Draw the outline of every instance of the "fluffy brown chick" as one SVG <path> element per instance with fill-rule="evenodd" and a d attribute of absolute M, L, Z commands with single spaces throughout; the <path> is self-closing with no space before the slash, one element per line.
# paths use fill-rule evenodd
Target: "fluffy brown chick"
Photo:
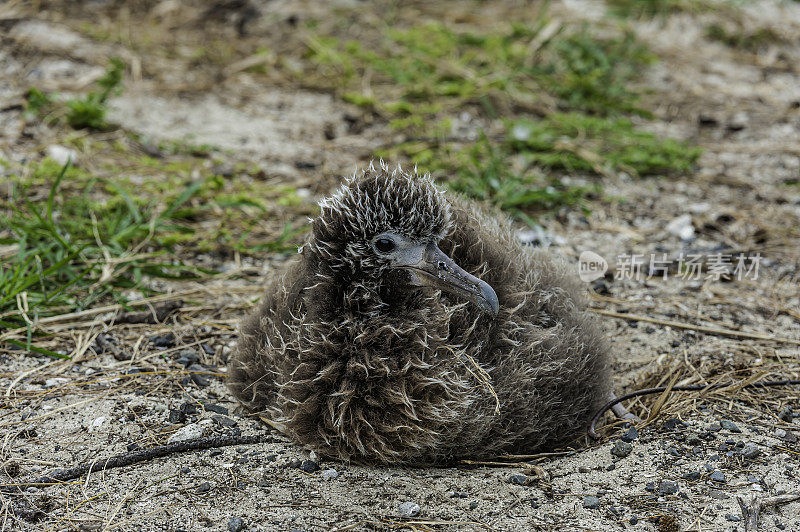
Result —
<path fill-rule="evenodd" d="M 463 458 L 486 459 L 502 453 L 531 453 L 569 444 L 584 433 L 593 411 L 609 397 L 607 360 L 609 350 L 602 334 L 584 308 L 577 276 L 549 253 L 524 247 L 514 238 L 508 222 L 457 196 L 447 196 L 426 176 L 389 169 L 382 163 L 356 175 L 321 203 L 321 211 L 302 250 L 270 284 L 258 310 L 242 323 L 238 349 L 229 366 L 229 387 L 248 409 L 268 416 L 301 444 L 324 456 L 364 463 L 441 463 Z"/>

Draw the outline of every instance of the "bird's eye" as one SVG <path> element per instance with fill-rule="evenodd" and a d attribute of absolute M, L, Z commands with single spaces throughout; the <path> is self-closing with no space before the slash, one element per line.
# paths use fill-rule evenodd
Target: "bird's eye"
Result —
<path fill-rule="evenodd" d="M 375 241 L 375 246 L 378 251 L 382 253 L 389 253 L 395 249 L 395 243 L 391 239 L 387 238 L 380 238 Z"/>

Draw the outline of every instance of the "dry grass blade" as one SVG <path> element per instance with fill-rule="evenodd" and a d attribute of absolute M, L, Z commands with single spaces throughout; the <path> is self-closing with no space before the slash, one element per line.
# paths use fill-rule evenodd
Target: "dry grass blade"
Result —
<path fill-rule="evenodd" d="M 676 372 L 672 377 L 666 387 L 663 393 L 658 397 L 650 411 L 648 417 L 646 421 L 648 423 L 652 422 L 658 415 L 661 409 L 665 403 L 671 392 L 673 387 L 677 381 L 680 375 Z"/>
<path fill-rule="evenodd" d="M 688 323 L 649 317 L 642 315 L 623 313 L 595 308 L 590 309 L 596 313 L 602 315 L 632 321 L 639 321 L 683 329 L 693 330 L 709 334 L 739 338 L 762 340 L 795 345 L 800 345 L 800 339 L 793 339 L 780 337 L 757 333 L 750 333 L 732 330 L 696 325 Z"/>

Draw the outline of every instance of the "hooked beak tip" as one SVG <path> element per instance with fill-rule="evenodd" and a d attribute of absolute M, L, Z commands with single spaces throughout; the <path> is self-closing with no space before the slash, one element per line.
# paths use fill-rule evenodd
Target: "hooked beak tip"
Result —
<path fill-rule="evenodd" d="M 481 289 L 481 293 L 484 310 L 491 314 L 492 318 L 496 318 L 499 312 L 499 301 L 496 293 L 488 283 L 482 282 Z"/>

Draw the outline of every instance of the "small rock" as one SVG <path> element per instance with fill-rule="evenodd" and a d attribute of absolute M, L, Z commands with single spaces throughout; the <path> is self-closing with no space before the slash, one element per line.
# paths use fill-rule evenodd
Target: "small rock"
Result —
<path fill-rule="evenodd" d="M 585 496 L 583 499 L 583 507 L 589 509 L 597 509 L 600 505 L 600 501 L 598 497 L 592 496 Z"/>
<path fill-rule="evenodd" d="M 695 433 L 690 433 L 686 435 L 686 437 L 685 441 L 687 445 L 695 446 L 700 444 L 702 441 L 700 437 Z"/>
<path fill-rule="evenodd" d="M 645 486 L 645 490 L 649 492 L 653 492 L 656 490 L 656 486 L 654 482 L 647 482 Z"/>
<path fill-rule="evenodd" d="M 183 426 L 168 439 L 168 443 L 172 443 L 194 439 L 202 437 L 204 433 L 204 427 L 196 423 Z"/>
<path fill-rule="evenodd" d="M 151 344 L 155 347 L 162 347 L 167 348 L 175 346 L 175 337 L 173 333 L 165 333 L 167 334 L 153 336 L 150 339 Z"/>
<path fill-rule="evenodd" d="M 217 414 L 217 415 L 212 416 L 212 419 L 219 425 L 223 427 L 231 428 L 236 426 L 237 422 L 229 417 Z"/>
<path fill-rule="evenodd" d="M 478 507 L 478 503 L 474 501 L 472 502 L 470 502 L 469 507 L 470 510 L 473 510 L 477 508 Z"/>
<path fill-rule="evenodd" d="M 310 460 L 306 460 L 301 463 L 300 468 L 303 471 L 307 473 L 313 473 L 320 470 L 320 468 L 316 461 Z"/>
<path fill-rule="evenodd" d="M 407 501 L 399 505 L 398 510 L 399 515 L 406 518 L 415 517 L 419 515 L 421 510 L 420 506 L 413 502 Z"/>
<path fill-rule="evenodd" d="M 694 472 L 685 473 L 682 477 L 683 479 L 692 481 L 699 480 L 702 476 L 701 472 L 694 471 Z"/>
<path fill-rule="evenodd" d="M 778 416 L 781 420 L 787 423 L 792 423 L 793 419 L 793 410 L 791 406 L 788 406 L 779 412 Z"/>
<path fill-rule="evenodd" d="M 332 480 L 338 478 L 339 474 L 337 470 L 332 468 L 330 468 L 322 471 L 320 475 L 324 480 Z"/>
<path fill-rule="evenodd" d="M 638 432 L 635 427 L 630 427 L 626 432 L 621 435 L 621 441 L 630 443 L 638 438 Z"/>
<path fill-rule="evenodd" d="M 669 233 L 680 238 L 682 240 L 690 240 L 694 235 L 694 229 L 692 223 L 692 217 L 688 214 L 684 214 L 674 219 L 667 224 L 666 229 Z"/>
<path fill-rule="evenodd" d="M 207 372 L 208 370 L 204 367 L 198 364 L 192 364 L 187 368 L 192 372 L 191 376 L 191 380 L 200 387 L 206 387 L 210 385 L 210 381 L 206 376 L 197 372 Z"/>
<path fill-rule="evenodd" d="M 61 166 L 64 166 L 69 160 L 73 166 L 78 163 L 78 155 L 75 150 L 59 145 L 49 145 L 46 150 L 46 155 Z"/>
<path fill-rule="evenodd" d="M 748 114 L 743 111 L 741 111 L 734 114 L 729 121 L 727 125 L 727 130 L 733 132 L 740 131 L 746 128 L 749 122 L 749 118 Z"/>
<path fill-rule="evenodd" d="M 197 412 L 197 405 L 192 402 L 185 402 L 180 405 L 180 409 L 184 414 L 189 415 L 195 415 Z"/>
<path fill-rule="evenodd" d="M 169 423 L 176 424 L 185 422 L 186 418 L 186 413 L 178 409 L 170 409 L 168 419 Z"/>
<path fill-rule="evenodd" d="M 517 474 L 513 474 L 508 477 L 508 482 L 512 484 L 519 485 L 525 485 L 527 481 L 527 477 L 524 475 Z"/>
<path fill-rule="evenodd" d="M 211 485 L 207 482 L 202 482 L 196 489 L 196 493 L 200 494 L 205 493 L 206 493 L 211 490 Z"/>
<path fill-rule="evenodd" d="M 741 521 L 741 517 L 730 514 L 726 514 L 725 517 L 727 521 L 734 522 L 739 522 Z"/>
<path fill-rule="evenodd" d="M 245 524 L 242 518 L 238 517 L 233 517 L 228 521 L 227 526 L 229 532 L 240 532 L 245 528 Z"/>
<path fill-rule="evenodd" d="M 736 433 L 742 433 L 741 429 L 734 423 L 732 421 L 725 419 L 721 419 L 720 424 L 721 428 Z"/>
<path fill-rule="evenodd" d="M 658 493 L 665 495 L 671 495 L 677 493 L 678 489 L 678 483 L 671 481 L 661 481 L 658 487 Z"/>
<path fill-rule="evenodd" d="M 712 481 L 722 483 L 726 483 L 726 478 L 724 474 L 720 471 L 716 470 L 709 477 Z"/>
<path fill-rule="evenodd" d="M 633 446 L 629 443 L 622 441 L 615 443 L 611 450 L 611 454 L 617 457 L 622 458 L 626 457 L 632 452 Z"/>
<path fill-rule="evenodd" d="M 759 448 L 755 444 L 751 443 L 747 443 L 740 451 L 743 457 L 747 459 L 753 459 L 759 456 L 761 452 Z"/>
<path fill-rule="evenodd" d="M 707 427 L 707 430 L 711 432 L 719 432 L 722 428 L 722 426 L 718 423 L 713 423 Z"/>
<path fill-rule="evenodd" d="M 716 499 L 720 500 L 724 500 L 729 498 L 729 495 L 722 491 L 714 489 L 713 489 L 709 491 L 709 496 Z"/>
<path fill-rule="evenodd" d="M 213 412 L 218 414 L 227 415 L 229 414 L 229 410 L 221 405 L 212 404 L 208 403 L 204 403 L 203 408 L 207 411 Z"/>
<path fill-rule="evenodd" d="M 176 362 L 182 365 L 186 368 L 199 361 L 199 357 L 195 351 L 190 349 L 186 349 L 188 350 L 183 350 L 178 353 L 178 357 L 176 360 Z"/>

